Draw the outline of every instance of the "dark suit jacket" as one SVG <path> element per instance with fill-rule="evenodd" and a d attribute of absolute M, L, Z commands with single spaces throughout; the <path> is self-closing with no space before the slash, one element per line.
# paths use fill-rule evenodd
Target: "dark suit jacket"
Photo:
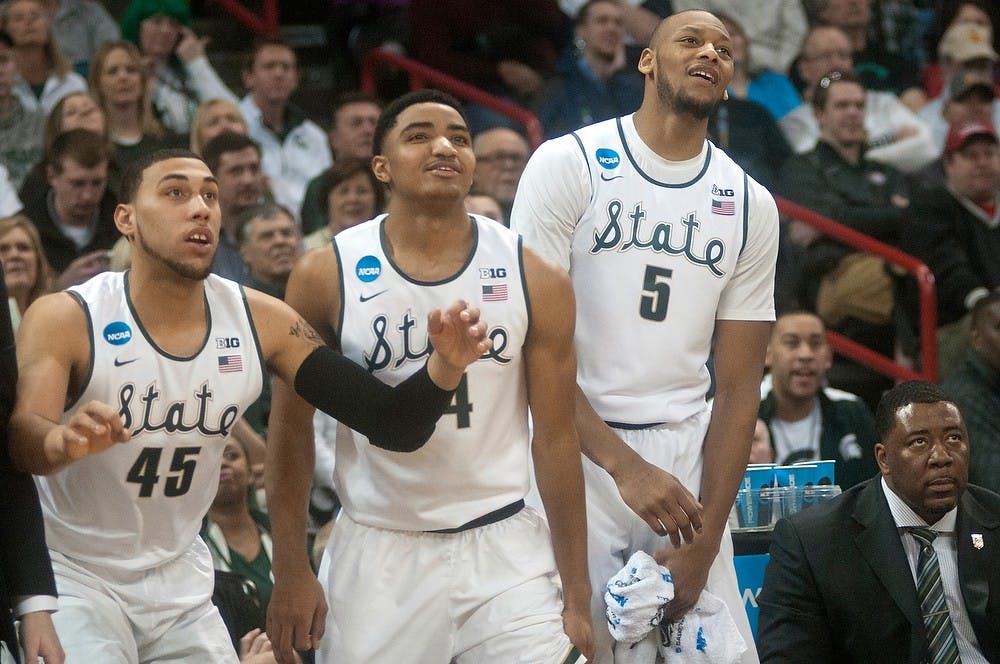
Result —
<path fill-rule="evenodd" d="M 17 372 L 12 331 L 3 272 L 0 267 L 0 639 L 7 642 L 9 649 L 18 657 L 17 641 L 11 614 L 13 598 L 22 595 L 57 595 L 48 550 L 45 542 L 42 517 L 35 485 L 30 475 L 20 473 L 14 470 L 8 456 L 7 443 L 8 422 L 14 401 Z"/>
<path fill-rule="evenodd" d="M 775 526 L 768 565 L 759 599 L 760 610 L 757 643 L 762 662 L 845 663 L 921 663 L 926 636 L 913 578 L 878 477 L 856 486 L 835 499 L 785 518 Z M 966 609 L 983 653 L 990 662 L 1000 662 L 1000 496 L 971 484 L 960 500 L 956 528 L 959 573 Z M 971 533 L 982 534 L 983 548 L 974 548 Z"/>

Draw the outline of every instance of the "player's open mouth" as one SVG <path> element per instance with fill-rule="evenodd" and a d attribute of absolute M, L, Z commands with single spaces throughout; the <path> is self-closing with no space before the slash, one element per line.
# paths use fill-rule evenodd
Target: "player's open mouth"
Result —
<path fill-rule="evenodd" d="M 197 244 L 205 245 L 209 245 L 211 242 L 211 238 L 209 234 L 200 232 L 198 233 L 193 233 L 187 237 L 187 241 Z"/>
<path fill-rule="evenodd" d="M 461 172 L 460 168 L 454 163 L 436 162 L 428 166 L 427 170 L 439 173 L 453 174 L 457 174 Z"/>
<path fill-rule="evenodd" d="M 688 70 L 688 75 L 693 77 L 700 78 L 714 84 L 718 81 L 718 76 L 717 72 L 710 68 L 702 67 L 694 67 Z"/>

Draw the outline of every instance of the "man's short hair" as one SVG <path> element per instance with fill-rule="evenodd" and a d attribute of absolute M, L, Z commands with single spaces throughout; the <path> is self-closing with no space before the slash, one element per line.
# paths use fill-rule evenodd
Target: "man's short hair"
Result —
<path fill-rule="evenodd" d="M 132 203 L 142 182 L 144 171 L 153 165 L 165 160 L 182 158 L 193 159 L 204 162 L 201 156 L 185 148 L 172 148 L 155 151 L 144 155 L 127 165 L 124 171 L 121 184 L 120 201 L 127 204 Z"/>
<path fill-rule="evenodd" d="M 257 57 L 264 48 L 271 47 L 279 47 L 284 48 L 290 51 L 295 55 L 295 51 L 290 44 L 279 36 L 275 35 L 261 35 L 256 37 L 252 40 L 250 49 L 244 59 L 242 68 L 244 72 L 251 73 Z"/>
<path fill-rule="evenodd" d="M 295 220 L 294 216 L 286 207 L 274 202 L 266 201 L 252 206 L 241 212 L 237 218 L 237 242 L 239 247 L 243 246 L 249 238 L 249 229 L 253 221 L 260 219 L 271 219 L 280 215 L 288 217 L 294 224 Z"/>
<path fill-rule="evenodd" d="M 252 147 L 260 157 L 262 153 L 260 145 L 247 135 L 227 132 L 212 138 L 202 149 L 203 160 L 212 172 L 216 173 L 221 161 L 222 154 L 241 151 Z"/>
<path fill-rule="evenodd" d="M 842 83 L 854 83 L 860 86 L 864 89 L 864 86 L 859 77 L 853 71 L 843 71 L 835 70 L 826 73 L 817 83 L 814 90 L 813 97 L 813 106 L 818 109 L 824 110 L 830 94 L 829 90 L 835 85 Z"/>
<path fill-rule="evenodd" d="M 464 122 L 468 125 L 468 121 L 461 104 L 455 97 L 442 91 L 430 88 L 426 88 L 405 94 L 390 102 L 382 111 L 374 131 L 373 144 L 373 151 L 376 155 L 382 152 L 384 140 L 389 131 L 395 126 L 399 115 L 410 106 L 423 103 L 436 103 L 452 107 L 458 112 Z"/>
<path fill-rule="evenodd" d="M 332 129 L 336 126 L 338 113 L 346 106 L 353 104 L 370 104 L 374 105 L 381 111 L 383 107 L 383 103 L 377 98 L 371 95 L 361 92 L 354 91 L 341 94 L 335 98 L 331 108 L 331 116 L 330 125 Z"/>
<path fill-rule="evenodd" d="M 927 404 L 942 402 L 954 403 L 953 399 L 946 394 L 938 385 L 924 381 L 907 381 L 897 385 L 883 394 L 876 408 L 875 417 L 876 434 L 879 440 L 884 441 L 895 426 L 897 412 L 902 408 L 914 403 Z"/>
<path fill-rule="evenodd" d="M 53 142 L 47 164 L 57 174 L 61 174 L 63 170 L 63 160 L 70 157 L 81 166 L 85 168 L 93 168 L 102 162 L 110 161 L 112 154 L 109 146 L 105 138 L 98 134 L 85 129 L 75 129 L 59 134 Z"/>
<path fill-rule="evenodd" d="M 576 15 L 573 20 L 573 25 L 578 26 L 583 24 L 587 21 L 590 10 L 593 6 L 602 2 L 622 7 L 620 0 L 587 0 L 578 10 Z"/>

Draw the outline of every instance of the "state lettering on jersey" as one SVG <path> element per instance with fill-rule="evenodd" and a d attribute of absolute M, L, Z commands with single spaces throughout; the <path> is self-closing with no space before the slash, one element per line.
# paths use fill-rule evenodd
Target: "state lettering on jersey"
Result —
<path fill-rule="evenodd" d="M 160 402 L 160 394 L 155 380 L 148 385 L 143 393 L 138 397 L 134 383 L 124 383 L 118 391 L 119 415 L 124 419 L 124 426 L 133 437 L 143 432 L 185 433 L 195 431 L 204 436 L 228 436 L 239 415 L 239 407 L 235 404 L 230 404 L 222 409 L 217 421 L 212 426 L 208 422 L 208 406 L 214 395 L 207 380 L 193 393 L 194 401 L 179 400 L 165 404 Z M 195 418 L 185 418 L 186 414 L 190 415 L 195 410 L 197 414 Z"/>
<path fill-rule="evenodd" d="M 409 362 L 421 362 L 430 354 L 431 348 L 426 329 L 419 326 L 417 318 L 408 310 L 401 317 L 399 323 L 390 330 L 389 316 L 382 314 L 375 317 L 370 325 L 373 337 L 370 349 L 362 354 L 366 367 L 370 373 L 388 368 L 397 369 Z M 498 325 L 489 329 L 487 334 L 492 342 L 491 348 L 481 356 L 479 360 L 491 360 L 499 364 L 508 364 L 512 359 L 504 354 L 507 349 L 510 335 L 507 329 Z"/>
<path fill-rule="evenodd" d="M 663 221 L 650 224 L 646 222 L 647 214 L 641 202 L 635 204 L 623 220 L 622 215 L 626 208 L 620 200 L 615 199 L 606 204 L 607 224 L 594 234 L 594 243 L 589 253 L 596 254 L 605 251 L 651 250 L 655 252 L 684 257 L 692 264 L 706 267 L 718 278 L 726 274 L 719 266 L 725 255 L 725 243 L 719 238 L 711 238 L 697 251 L 695 245 L 698 240 L 698 231 L 701 225 L 694 211 L 688 213 L 676 222 Z M 683 243 L 678 246 L 672 245 L 678 221 L 683 228 Z"/>

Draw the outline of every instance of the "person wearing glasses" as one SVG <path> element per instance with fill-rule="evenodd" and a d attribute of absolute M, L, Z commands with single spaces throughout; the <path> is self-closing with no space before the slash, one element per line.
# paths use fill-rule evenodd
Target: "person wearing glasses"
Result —
<path fill-rule="evenodd" d="M 492 196 L 501 205 L 504 219 L 509 219 L 515 193 L 530 153 L 530 147 L 526 139 L 519 133 L 509 128 L 498 127 L 482 131 L 474 137 L 473 146 L 476 159 L 476 165 L 473 177 L 473 193 Z"/>
<path fill-rule="evenodd" d="M 934 160 L 938 153 L 929 126 L 890 92 L 865 90 L 866 112 L 864 118 L 866 133 L 865 153 L 867 158 L 879 163 L 889 165 L 905 173 L 914 172 Z M 802 154 L 812 149 L 819 138 L 820 130 L 813 112 L 815 91 L 821 78 L 831 72 L 851 72 L 854 66 L 850 40 L 840 28 L 826 25 L 814 27 L 807 35 L 797 65 L 797 73 L 806 86 L 802 91 L 803 103 L 785 115 L 778 124 L 794 152 Z"/>

